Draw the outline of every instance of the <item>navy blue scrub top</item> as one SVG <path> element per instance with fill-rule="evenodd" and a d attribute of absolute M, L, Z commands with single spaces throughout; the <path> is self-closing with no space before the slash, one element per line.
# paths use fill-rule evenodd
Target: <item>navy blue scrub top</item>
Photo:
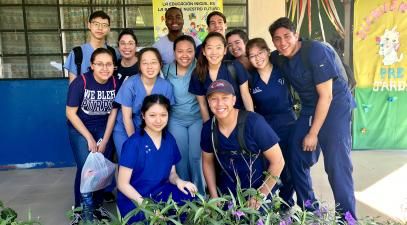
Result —
<path fill-rule="evenodd" d="M 261 154 L 261 156 L 254 161 L 252 169 L 252 188 L 256 188 L 260 187 L 264 180 L 263 172 L 267 170 L 264 157 L 263 159 L 262 153 L 268 150 L 279 142 L 279 138 L 272 128 L 268 124 L 261 115 L 253 112 L 250 112 L 247 118 L 245 127 L 244 136 L 246 145 L 249 151 Z M 236 187 L 236 179 L 234 176 L 236 170 L 240 180 L 242 188 L 250 188 L 250 175 L 249 168 L 240 154 L 236 156 L 232 156 L 227 152 L 239 150 L 240 148 L 238 141 L 237 125 L 228 138 L 218 131 L 218 141 L 219 145 L 217 151 L 220 160 L 223 166 L 234 179 L 233 183 L 221 169 L 217 172 L 217 185 L 222 193 L 228 193 L 228 189 L 235 193 Z M 211 134 L 211 119 L 210 121 L 205 122 L 201 133 L 201 143 L 200 143 L 202 150 L 209 153 L 213 153 Z M 246 160 L 249 161 L 248 156 Z"/>
<path fill-rule="evenodd" d="M 247 72 L 241 63 L 236 60 L 232 61 L 236 71 L 236 76 L 237 80 L 234 80 L 230 74 L 225 63 L 222 63 L 217 76 L 216 80 L 222 79 L 227 81 L 231 83 L 234 88 L 236 96 L 236 101 L 235 108 L 244 109 L 244 107 L 240 92 L 240 86 L 248 80 L 248 76 Z M 213 81 L 211 79 L 209 73 L 206 76 L 204 82 L 202 82 L 198 79 L 198 75 L 195 73 L 193 73 L 191 79 L 189 87 L 189 92 L 195 95 L 201 96 L 205 96 L 208 88 Z"/>
<path fill-rule="evenodd" d="M 287 85 L 286 81 L 281 72 L 276 66 L 274 66 L 269 79 L 266 83 L 262 80 L 257 70 L 251 70 L 250 72 L 252 76 L 252 84 L 251 93 L 255 106 L 255 111 L 265 117 L 266 121 L 274 128 L 272 129 L 278 129 L 279 126 L 283 126 L 292 123 L 295 119 L 295 115 L 293 111 L 293 107 L 292 98 Z"/>
<path fill-rule="evenodd" d="M 168 132 L 162 137 L 161 145 L 159 149 L 157 149 L 149 135 L 145 132 L 142 136 L 139 130 L 137 131 L 124 143 L 121 155 L 119 165 L 132 169 L 132 175 L 130 180 L 130 184 L 144 197 L 148 197 L 151 193 L 153 195 L 159 193 L 161 186 L 169 181 L 169 177 L 172 166 L 179 162 L 181 158 L 181 156 L 174 137 Z"/>
<path fill-rule="evenodd" d="M 355 103 L 348 87 L 347 83 L 340 75 L 340 70 L 335 63 L 335 53 L 329 48 L 318 42 L 312 42 L 309 52 L 310 54 L 308 58 L 311 66 L 311 71 L 303 63 L 301 57 L 301 47 L 299 50 L 288 62 L 282 69 L 285 73 L 284 74 L 288 79 L 290 83 L 298 93 L 301 100 L 301 115 L 313 115 L 315 110 L 318 99 L 318 94 L 316 90 L 316 85 L 327 81 L 331 79 L 333 80 L 333 99 L 330 106 L 335 106 L 336 102 L 348 101 L 353 108 Z"/>

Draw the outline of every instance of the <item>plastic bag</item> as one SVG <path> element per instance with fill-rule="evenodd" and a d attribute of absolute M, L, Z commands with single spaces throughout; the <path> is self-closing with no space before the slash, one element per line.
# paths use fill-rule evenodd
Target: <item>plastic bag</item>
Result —
<path fill-rule="evenodd" d="M 91 152 L 88 156 L 82 169 L 81 177 L 80 190 L 81 193 L 87 193 L 96 191 L 102 189 L 106 187 L 111 183 L 114 176 L 115 164 L 105 158 L 103 154 L 98 152 L 93 153 Z"/>

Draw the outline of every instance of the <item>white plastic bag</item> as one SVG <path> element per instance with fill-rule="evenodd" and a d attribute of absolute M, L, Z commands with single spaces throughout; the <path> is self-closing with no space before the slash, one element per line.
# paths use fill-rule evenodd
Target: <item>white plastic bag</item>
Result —
<path fill-rule="evenodd" d="M 83 167 L 81 175 L 80 192 L 83 193 L 87 193 L 96 191 L 102 189 L 106 187 L 111 183 L 114 176 L 115 164 L 105 158 L 103 154 L 98 152 L 94 153 L 90 152 Z"/>

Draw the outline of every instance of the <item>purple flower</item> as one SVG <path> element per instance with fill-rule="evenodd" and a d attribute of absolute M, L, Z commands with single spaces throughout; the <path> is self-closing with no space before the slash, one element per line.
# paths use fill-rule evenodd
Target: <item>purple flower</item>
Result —
<path fill-rule="evenodd" d="M 279 225 L 288 225 L 292 224 L 292 221 L 290 217 L 287 218 L 282 221 L 280 221 Z"/>
<path fill-rule="evenodd" d="M 238 210 L 232 213 L 232 214 L 238 218 L 239 220 L 240 218 L 240 217 L 245 215 L 245 213 L 241 211 Z"/>
<path fill-rule="evenodd" d="M 328 211 L 327 207 L 323 206 L 320 208 L 320 212 L 323 214 L 326 214 Z"/>
<path fill-rule="evenodd" d="M 228 204 L 227 208 L 228 206 L 228 210 L 232 209 L 234 206 L 233 202 L 231 201 L 229 201 Z"/>
<path fill-rule="evenodd" d="M 348 210 L 345 214 L 345 220 L 346 220 L 348 225 L 356 225 L 357 223 L 357 222 L 353 217 L 352 215 Z"/>
<path fill-rule="evenodd" d="M 318 209 L 314 211 L 314 215 L 318 216 L 320 219 L 322 217 L 322 213 L 320 209 Z"/>
<path fill-rule="evenodd" d="M 306 208 L 310 208 L 312 205 L 312 204 L 311 200 L 306 200 L 304 204 L 304 205 Z"/>
<path fill-rule="evenodd" d="M 260 219 L 258 220 L 256 225 L 264 225 L 264 223 L 262 219 Z"/>

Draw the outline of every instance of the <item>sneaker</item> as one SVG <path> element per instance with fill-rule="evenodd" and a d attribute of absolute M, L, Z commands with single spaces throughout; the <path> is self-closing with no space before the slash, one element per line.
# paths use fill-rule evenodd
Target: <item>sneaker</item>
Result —
<path fill-rule="evenodd" d="M 111 203 L 116 201 L 114 194 L 111 192 L 105 192 L 103 195 L 103 199 L 105 203 Z"/>
<path fill-rule="evenodd" d="M 78 225 L 82 219 L 81 214 L 77 212 L 74 212 L 72 218 L 71 223 L 70 221 L 70 225 Z"/>
<path fill-rule="evenodd" d="M 100 221 L 104 220 L 107 220 L 109 222 L 112 220 L 113 216 L 108 210 L 103 207 L 98 207 L 100 208 L 95 209 L 93 215 L 94 213 L 94 217 L 98 220 Z"/>

